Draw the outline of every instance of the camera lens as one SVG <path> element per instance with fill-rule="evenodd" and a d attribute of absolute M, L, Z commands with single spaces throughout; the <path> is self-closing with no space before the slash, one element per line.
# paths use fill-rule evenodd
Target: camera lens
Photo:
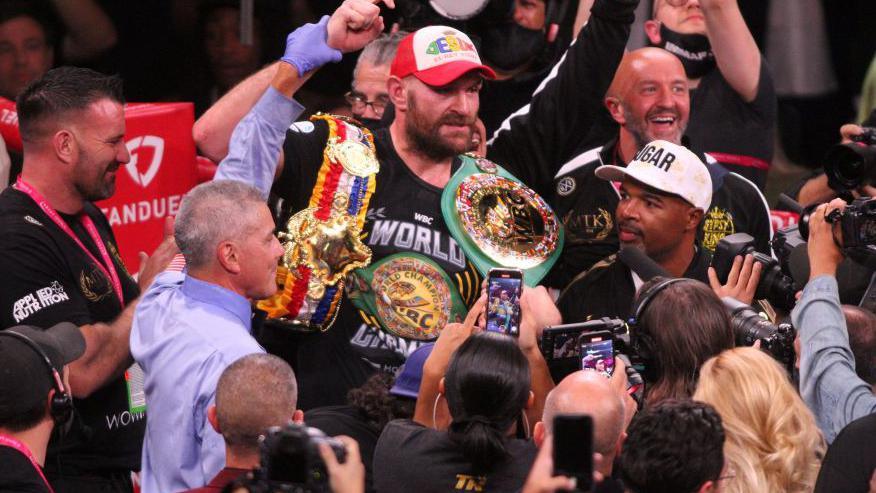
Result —
<path fill-rule="evenodd" d="M 828 178 L 828 185 L 835 190 L 848 190 L 853 189 L 866 182 L 871 181 L 876 170 L 876 149 L 872 146 L 868 146 L 855 143 L 843 144 L 834 146 L 830 149 L 825 157 L 825 172 Z"/>

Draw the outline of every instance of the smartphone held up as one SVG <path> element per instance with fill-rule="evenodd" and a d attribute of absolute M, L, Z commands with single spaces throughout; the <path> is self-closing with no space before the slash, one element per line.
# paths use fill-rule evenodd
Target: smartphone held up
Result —
<path fill-rule="evenodd" d="M 521 314 L 520 313 L 520 298 L 522 294 L 523 280 L 523 274 L 521 270 L 515 269 L 504 269 L 496 268 L 489 271 L 487 281 L 487 319 L 486 327 L 487 331 L 499 332 L 517 337 L 519 335 Z"/>

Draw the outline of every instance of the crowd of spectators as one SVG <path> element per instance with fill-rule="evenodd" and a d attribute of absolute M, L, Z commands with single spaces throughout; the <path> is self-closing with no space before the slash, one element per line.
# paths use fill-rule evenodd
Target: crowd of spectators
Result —
<path fill-rule="evenodd" d="M 867 208 L 876 157 L 858 185 L 842 191 L 819 169 L 786 189 L 799 203 L 798 249 L 791 255 L 806 271 L 786 267 L 789 229 L 777 236 L 764 193 L 783 109 L 770 59 L 763 54 L 766 9 L 742 0 L 345 0 L 341 2 L 242 0 L 167 1 L 127 8 L 105 0 L 0 0 L 0 97 L 15 101 L 22 151 L 0 154 L 0 175 L 10 183 L 0 194 L 0 476 L 0 492 L 332 491 L 337 493 L 422 491 L 773 492 L 875 492 L 876 331 L 873 235 L 876 214 Z M 125 103 L 129 101 L 191 101 L 197 116 L 191 135 L 200 154 L 217 164 L 214 177 L 187 191 L 175 216 L 166 218 L 161 244 L 129 273 L 99 202 L 115 195 L 117 171 L 133 159 L 125 142 Z M 611 341 L 613 364 L 587 369 L 582 341 L 571 368 L 559 361 L 546 335 L 576 329 Z M 505 325 L 493 331 L 486 323 L 493 291 L 485 264 L 522 268 L 519 292 L 500 289 Z M 482 222 L 460 228 L 460 201 L 478 196 Z M 721 267 L 717 259 L 739 233 L 750 236 L 750 247 Z M 792 307 L 769 302 L 782 274 L 797 295 Z M 849 122 L 834 140 L 851 143 L 867 131 Z M 479 233 L 518 248 L 489 253 Z M 850 288 L 841 271 L 857 271 L 866 286 Z M 460 182 L 475 177 L 475 192 L 464 198 Z M 516 259 L 551 258 L 542 269 Z M 632 46 L 636 29 L 649 46 Z"/>

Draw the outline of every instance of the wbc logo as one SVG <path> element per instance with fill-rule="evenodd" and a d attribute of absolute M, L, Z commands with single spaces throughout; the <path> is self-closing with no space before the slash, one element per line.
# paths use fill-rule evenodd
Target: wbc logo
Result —
<path fill-rule="evenodd" d="M 151 135 L 147 135 L 134 138 L 126 142 L 126 146 L 131 156 L 130 160 L 125 167 L 132 180 L 145 189 L 149 185 L 156 175 L 160 167 L 162 160 L 164 151 L 165 143 L 163 138 Z M 152 147 L 152 159 L 145 172 L 141 173 L 138 167 L 138 163 L 141 156 L 142 149 Z"/>

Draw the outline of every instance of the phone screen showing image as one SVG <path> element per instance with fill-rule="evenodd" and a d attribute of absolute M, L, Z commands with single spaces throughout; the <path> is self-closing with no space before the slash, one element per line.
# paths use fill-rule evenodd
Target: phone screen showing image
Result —
<path fill-rule="evenodd" d="M 520 311 L 519 301 L 522 291 L 522 272 L 510 269 L 494 269 L 489 272 L 487 290 L 488 294 L 487 313 L 487 330 L 515 336 L 519 335 Z"/>
<path fill-rule="evenodd" d="M 580 357 L 581 355 L 581 370 L 591 370 L 600 372 L 607 376 L 611 376 L 614 368 L 613 341 L 609 333 L 604 335 L 591 335 L 583 336 L 581 340 Z"/>

